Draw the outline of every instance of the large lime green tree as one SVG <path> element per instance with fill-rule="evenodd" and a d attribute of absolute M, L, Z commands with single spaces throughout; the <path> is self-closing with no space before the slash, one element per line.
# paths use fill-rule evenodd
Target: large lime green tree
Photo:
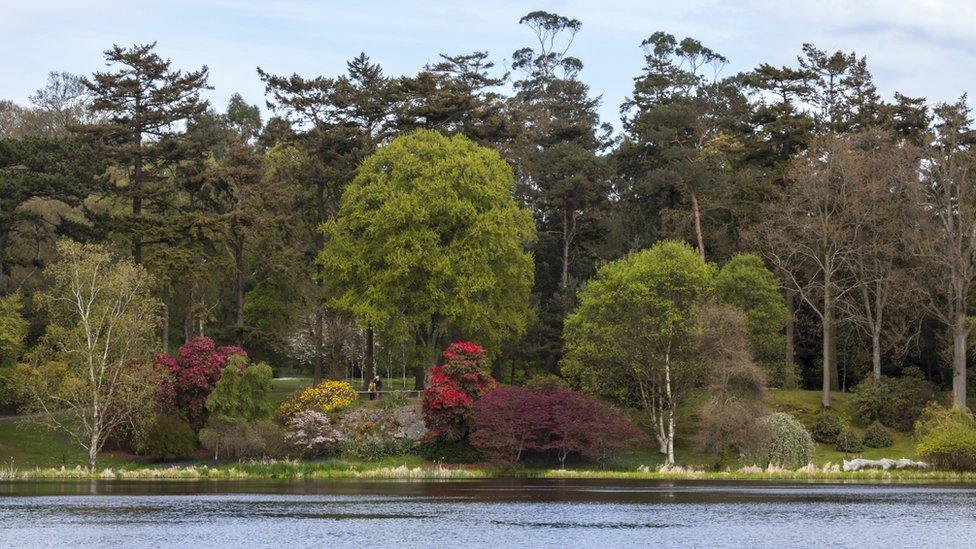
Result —
<path fill-rule="evenodd" d="M 525 249 L 536 238 L 531 214 L 516 203 L 512 196 L 515 186 L 512 170 L 496 151 L 481 147 L 462 135 L 448 136 L 422 129 L 393 140 L 364 161 L 355 180 L 345 189 L 337 218 L 324 224 L 326 243 L 318 259 L 330 307 L 349 313 L 363 325 L 404 334 L 417 345 L 416 386 L 423 387 L 425 367 L 433 364 L 448 333 L 474 339 L 489 347 L 524 333 L 531 312 L 529 294 L 533 279 L 532 257 Z"/>
<path fill-rule="evenodd" d="M 650 248 L 605 265 L 579 294 L 579 306 L 566 320 L 564 335 L 567 352 L 562 365 L 563 372 L 582 386 L 585 391 L 609 397 L 627 405 L 639 405 L 647 414 L 662 453 L 666 454 L 668 464 L 674 464 L 674 440 L 678 405 L 693 387 L 701 382 L 705 367 L 698 342 L 699 313 L 712 290 L 715 268 L 703 261 L 698 252 L 686 244 L 674 241 L 662 241 Z"/>

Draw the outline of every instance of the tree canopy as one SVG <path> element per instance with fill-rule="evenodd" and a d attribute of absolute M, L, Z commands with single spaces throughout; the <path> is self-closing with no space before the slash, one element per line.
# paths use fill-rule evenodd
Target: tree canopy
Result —
<path fill-rule="evenodd" d="M 460 134 L 450 137 L 428 130 L 420 130 L 393 140 L 367 159 L 343 195 L 337 217 L 322 226 L 327 240 L 318 259 L 329 305 L 373 326 L 393 331 L 399 330 L 434 354 L 451 329 L 489 345 L 523 334 L 531 313 L 528 300 L 532 282 L 532 257 L 525 249 L 536 237 L 530 214 L 512 199 L 515 182 L 510 168 L 495 151 L 479 146 Z"/>

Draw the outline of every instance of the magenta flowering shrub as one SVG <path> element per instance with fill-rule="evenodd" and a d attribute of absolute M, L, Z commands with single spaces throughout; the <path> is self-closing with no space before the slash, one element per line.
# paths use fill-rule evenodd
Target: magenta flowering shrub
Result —
<path fill-rule="evenodd" d="M 156 357 L 153 365 L 164 373 L 157 396 L 160 403 L 165 409 L 176 411 L 193 426 L 198 429 L 203 426 L 206 419 L 205 403 L 220 377 L 220 373 L 231 356 L 247 357 L 246 350 L 237 346 L 217 346 L 212 339 L 200 336 L 189 341 L 180 348 L 176 357 L 165 354 Z M 246 361 L 241 361 L 242 369 L 246 367 Z"/>
<path fill-rule="evenodd" d="M 447 440 L 460 440 L 466 435 L 468 421 L 475 401 L 495 388 L 497 384 L 491 375 L 486 351 L 478 345 L 470 342 L 454 342 L 443 352 L 444 362 L 440 365 L 430 368 L 430 386 L 424 391 L 423 402 L 423 410 L 425 423 L 432 437 Z"/>

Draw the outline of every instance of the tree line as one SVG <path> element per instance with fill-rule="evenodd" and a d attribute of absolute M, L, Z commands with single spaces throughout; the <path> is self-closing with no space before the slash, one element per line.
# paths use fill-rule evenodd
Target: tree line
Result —
<path fill-rule="evenodd" d="M 786 314 L 767 311 L 765 340 L 750 342 L 781 370 L 776 384 L 823 389 L 823 402 L 866 376 L 894 376 L 910 365 L 966 403 L 971 290 L 976 274 L 976 179 L 971 118 L 965 95 L 953 103 L 929 104 L 924 98 L 879 96 L 864 56 L 804 44 L 794 64 L 729 74 L 727 58 L 696 40 L 656 31 L 639 45 L 645 65 L 633 79 L 633 90 L 620 106 L 620 132 L 597 115 L 602 99 L 580 79 L 584 63 L 571 52 L 581 21 L 537 10 L 521 18 L 528 45 L 512 53 L 509 66 L 497 66 L 488 51 L 444 54 L 412 75 L 389 76 L 363 53 L 348 62 L 345 73 L 312 77 L 256 71 L 266 90 L 266 112 L 235 94 L 223 109 L 207 102 L 208 68 L 177 69 L 150 44 L 107 49 L 105 71 L 82 77 L 58 72 L 24 105 L 0 101 L 0 286 L 6 305 L 28 319 L 27 345 L 42 335 L 47 321 L 43 309 L 25 297 L 45 288 L 40 272 L 55 257 L 58 238 L 107 243 L 152 273 L 163 311 L 159 345 L 166 351 L 200 334 L 246 347 L 257 358 L 308 368 L 317 380 L 409 364 L 421 386 L 431 350 L 473 328 L 440 318 L 426 323 L 426 333 L 383 318 L 374 308 L 352 315 L 335 301 L 342 292 L 326 274 L 344 268 L 339 253 L 320 258 L 320 252 L 356 230 L 340 217 L 344 194 L 368 158 L 398 136 L 421 130 L 466 138 L 496 152 L 515 174 L 511 194 L 530 215 L 535 235 L 517 235 L 530 246 L 531 263 L 498 267 L 531 270 L 526 309 L 482 323 L 520 327 L 492 342 L 494 377 L 514 384 L 541 373 L 559 373 L 564 356 L 563 323 L 578 308 L 578 293 L 603 265 L 667 239 L 688 242 L 702 260 L 724 266 L 734 259 L 772 272 L 773 289 Z M 389 283 L 388 294 L 399 292 L 432 299 L 430 287 L 410 287 L 409 273 Z M 369 239 L 349 239 L 344 254 L 368 266 Z M 4 346 L 4 361 L 18 360 L 23 344 Z M 377 182 L 386 168 L 373 160 Z M 484 307 L 475 300 L 451 306 Z"/>

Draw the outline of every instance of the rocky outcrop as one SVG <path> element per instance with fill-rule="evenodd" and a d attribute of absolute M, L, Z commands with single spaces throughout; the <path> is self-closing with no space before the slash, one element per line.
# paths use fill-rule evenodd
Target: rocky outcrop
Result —
<path fill-rule="evenodd" d="M 417 442 L 424 438 L 427 432 L 419 404 L 409 404 L 388 410 L 380 408 L 359 408 L 343 414 L 338 423 L 337 428 L 348 440 L 360 443 L 372 443 L 385 444 L 409 442 Z"/>

